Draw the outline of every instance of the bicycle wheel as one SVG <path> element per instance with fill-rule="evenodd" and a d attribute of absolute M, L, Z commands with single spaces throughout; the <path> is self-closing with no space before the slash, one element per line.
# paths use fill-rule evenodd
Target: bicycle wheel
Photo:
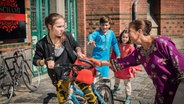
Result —
<path fill-rule="evenodd" d="M 36 91 L 38 88 L 40 84 L 40 78 L 41 80 L 39 70 L 36 68 L 30 68 L 33 67 L 29 64 L 33 62 L 32 61 L 24 60 L 23 60 L 21 64 L 22 72 L 22 74 L 23 80 L 27 88 L 32 91 Z"/>
<path fill-rule="evenodd" d="M 110 87 L 104 84 L 103 85 L 99 85 L 97 88 L 97 91 L 104 100 L 105 102 L 105 104 L 114 104 L 113 97 L 113 95 L 110 88 L 108 88 Z M 98 104 L 101 104 L 100 100 L 98 98 Z"/>
<path fill-rule="evenodd" d="M 12 98 L 14 91 L 14 84 L 12 84 L 12 80 L 9 74 L 5 72 L 2 71 L 6 71 L 5 70 L 1 68 L 0 71 L 1 71 L 0 74 L 0 103 L 4 104 L 8 104 Z"/>

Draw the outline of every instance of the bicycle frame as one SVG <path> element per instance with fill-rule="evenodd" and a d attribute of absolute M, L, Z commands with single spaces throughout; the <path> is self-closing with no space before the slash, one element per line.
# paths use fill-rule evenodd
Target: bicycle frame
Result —
<path fill-rule="evenodd" d="M 14 77 L 16 79 L 16 82 L 17 82 L 18 77 L 20 77 L 21 74 L 20 73 L 21 73 L 21 70 L 19 70 L 18 71 L 16 70 L 16 66 L 19 68 L 21 67 L 19 66 L 15 57 L 7 57 L 7 58 L 3 59 L 4 62 L 5 62 L 5 65 L 7 68 L 9 73 L 13 81 L 14 80 Z M 12 60 L 13 58 L 12 65 L 13 65 L 13 68 L 10 68 L 8 64 L 8 60 Z M 14 72 L 12 72 L 13 70 Z M 15 65 L 17 65 L 15 66 Z"/>
<path fill-rule="evenodd" d="M 96 89 L 95 88 L 95 84 L 93 82 L 92 87 L 93 91 L 98 98 L 100 100 L 101 104 L 106 104 L 104 100 L 100 95 Z"/>
<path fill-rule="evenodd" d="M 19 66 L 20 73 L 20 77 L 18 78 L 22 77 L 23 79 L 23 81 L 27 88 L 32 92 L 36 91 L 39 86 L 40 82 L 40 77 L 39 70 L 35 69 L 36 70 L 32 69 L 33 66 L 31 65 L 32 61 L 31 59 L 26 57 L 26 52 L 24 52 L 28 50 L 29 51 L 35 48 L 31 47 L 31 48 L 22 49 L 18 49 L 17 52 L 16 50 L 13 56 L 15 57 L 15 60 L 17 64 L 17 66 Z M 35 81 L 32 81 L 32 79 L 33 79 L 36 78 Z M 19 62 L 21 63 L 18 63 Z"/>
<path fill-rule="evenodd" d="M 69 90 L 70 93 L 68 97 L 68 101 L 73 99 L 73 100 L 76 104 L 80 104 L 80 103 L 75 94 L 74 93 L 74 92 L 83 97 L 84 97 L 84 93 L 79 89 L 75 87 L 74 82 L 71 82 L 71 84 Z M 95 94 L 101 103 L 102 104 L 106 104 L 104 100 L 98 92 L 95 87 L 95 83 L 92 83 L 91 87 L 92 85 L 92 89 Z"/>
<path fill-rule="evenodd" d="M 71 82 L 68 88 L 68 94 L 69 94 L 67 98 L 67 101 L 63 104 L 72 104 L 73 101 L 76 104 L 80 104 L 79 100 L 77 96 L 77 95 L 81 96 L 84 101 L 87 101 L 84 99 L 84 95 L 83 91 L 82 91 L 75 86 L 75 80 L 77 73 L 76 74 L 74 70 L 81 70 L 87 68 L 85 69 L 89 69 L 95 66 L 91 63 L 93 62 L 89 62 L 82 60 L 80 60 L 87 63 L 91 66 L 85 66 L 85 65 L 83 66 L 79 64 L 80 65 L 76 64 L 66 64 L 56 65 L 55 67 L 67 68 L 73 72 L 72 74 L 72 78 L 70 79 L 68 79 L 72 81 Z M 111 98 L 110 102 L 114 102 L 113 101 L 112 93 L 109 86 L 105 84 L 107 83 L 105 82 L 109 82 L 111 80 L 107 79 L 101 79 L 100 77 L 98 81 L 94 83 L 94 82 L 91 84 L 92 90 L 96 96 L 99 103 L 100 101 L 100 104 L 105 104 L 110 100 L 106 100 L 109 98 L 107 97 L 104 98 L 104 95 L 100 95 L 103 94 L 100 92 L 105 90 L 105 97 L 106 95 L 106 94 L 110 96 L 112 99 Z M 61 82 L 66 80 L 67 82 L 68 78 L 61 80 Z M 73 66 L 77 68 L 75 68 L 73 70 Z M 99 77 L 99 75 L 96 76 Z M 100 86 L 95 86 L 98 85 Z M 100 83 L 101 82 L 103 83 Z M 62 84 L 61 85 L 62 87 Z M 107 90 L 107 93 L 106 92 Z"/>
<path fill-rule="evenodd" d="M 83 97 L 84 97 L 84 93 L 73 85 L 71 85 L 69 89 L 71 91 L 72 89 L 72 93 L 69 94 L 68 101 L 71 100 L 73 100 L 76 104 L 80 104 L 80 103 L 75 94 L 74 93 L 74 92 Z M 95 88 L 94 83 L 92 85 L 92 89 L 95 94 L 98 98 L 100 100 L 101 104 L 106 104 L 104 100 L 100 95 Z"/>
<path fill-rule="evenodd" d="M 9 73 L 13 81 L 15 77 L 16 82 L 15 80 L 16 83 L 18 78 L 19 80 L 20 75 L 21 77 L 22 70 L 21 66 L 22 62 L 21 60 L 19 64 L 18 62 L 18 58 L 22 58 L 20 59 L 24 61 L 25 60 L 25 56 L 24 58 L 23 54 L 17 55 L 19 54 L 14 53 L 14 56 L 3 58 L 3 60 L 5 64 L 5 66 L 6 66 L 8 70 L 7 70 Z M 10 68 L 8 64 L 8 60 L 13 60 L 11 62 L 13 66 L 13 68 Z M 16 68 L 16 66 L 19 70 L 17 72 Z M 13 71 L 15 72 L 12 72 Z"/>

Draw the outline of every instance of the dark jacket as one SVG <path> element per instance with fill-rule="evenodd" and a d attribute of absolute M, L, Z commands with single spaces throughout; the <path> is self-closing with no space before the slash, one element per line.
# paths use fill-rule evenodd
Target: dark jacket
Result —
<path fill-rule="evenodd" d="M 35 56 L 34 54 L 33 63 L 36 67 L 37 66 L 39 65 L 39 61 L 43 59 L 45 59 L 45 60 L 50 58 L 51 57 L 55 58 L 53 57 L 55 57 L 54 52 L 54 46 L 51 41 L 49 37 L 49 35 L 47 35 L 39 41 L 37 42 L 36 47 Z M 67 32 L 63 33 L 66 35 L 66 39 L 62 44 L 65 48 L 69 56 L 69 59 L 70 57 L 72 63 L 74 63 L 77 57 L 75 53 L 74 52 L 79 45 L 77 41 L 76 42 L 71 33 Z M 53 70 L 49 70 L 47 66 L 49 76 L 50 76 L 52 81 L 55 80 L 55 72 L 54 74 Z"/>

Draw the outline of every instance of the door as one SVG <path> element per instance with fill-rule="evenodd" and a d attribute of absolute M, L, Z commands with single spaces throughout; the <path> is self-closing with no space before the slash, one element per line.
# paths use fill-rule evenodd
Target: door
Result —
<path fill-rule="evenodd" d="M 67 24 L 67 31 L 70 31 L 75 38 L 76 40 L 78 35 L 77 32 L 77 3 L 76 5 L 77 1 L 78 0 L 65 0 L 65 17 Z"/>
<path fill-rule="evenodd" d="M 32 0 L 30 1 L 31 7 L 31 32 L 32 42 L 33 48 L 39 40 L 47 34 L 47 29 L 44 22 L 44 19 L 47 15 L 48 17 L 49 11 L 49 0 Z M 47 73 L 47 69 L 44 67 L 43 67 L 39 69 L 41 72 L 41 74 L 43 74 Z"/>

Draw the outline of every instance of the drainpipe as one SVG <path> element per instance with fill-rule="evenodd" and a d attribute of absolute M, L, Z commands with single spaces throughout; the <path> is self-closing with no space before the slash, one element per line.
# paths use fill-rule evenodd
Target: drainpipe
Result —
<path fill-rule="evenodd" d="M 135 0 L 132 6 L 132 21 L 137 19 L 137 5 L 139 1 L 140 0 Z M 134 44 L 134 47 L 137 48 L 137 46 L 138 45 Z"/>
<path fill-rule="evenodd" d="M 132 20 L 136 20 L 137 18 L 137 5 L 139 1 L 140 0 L 135 0 L 133 4 L 133 6 L 132 10 L 133 8 L 132 13 Z"/>

